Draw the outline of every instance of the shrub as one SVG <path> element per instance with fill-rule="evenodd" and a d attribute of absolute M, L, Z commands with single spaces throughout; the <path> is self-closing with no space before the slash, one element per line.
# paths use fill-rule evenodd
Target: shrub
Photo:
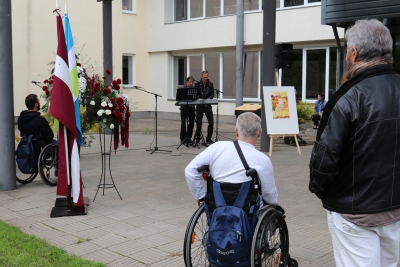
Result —
<path fill-rule="evenodd" d="M 314 114 L 313 105 L 305 102 L 303 101 L 299 101 L 296 103 L 298 118 L 298 123 L 304 123 L 305 120 L 311 120 L 312 115 Z"/>

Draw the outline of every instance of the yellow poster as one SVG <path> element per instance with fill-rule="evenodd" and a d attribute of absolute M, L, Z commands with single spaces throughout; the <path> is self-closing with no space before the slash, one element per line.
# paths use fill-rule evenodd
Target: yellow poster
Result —
<path fill-rule="evenodd" d="M 271 92 L 271 96 L 272 110 L 273 119 L 290 119 L 289 105 L 288 100 L 288 96 L 287 91 L 273 91 L 275 92 Z"/>

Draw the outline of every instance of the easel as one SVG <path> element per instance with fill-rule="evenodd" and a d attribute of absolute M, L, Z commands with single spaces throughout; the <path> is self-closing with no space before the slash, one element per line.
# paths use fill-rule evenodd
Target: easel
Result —
<path fill-rule="evenodd" d="M 270 155 L 271 157 L 274 146 L 274 138 L 277 137 L 289 137 L 293 136 L 295 140 L 296 144 L 299 154 L 300 156 L 301 154 L 300 148 L 298 143 L 297 134 L 284 134 L 286 135 L 278 134 L 270 134 L 270 144 L 269 157 Z"/>
<path fill-rule="evenodd" d="M 298 143 L 297 134 L 269 134 L 270 136 L 270 143 L 269 156 L 271 157 L 274 147 L 274 142 L 276 137 L 280 137 L 284 138 L 287 137 L 291 137 L 293 136 L 295 140 L 299 155 L 301 155 L 301 153 L 300 148 Z M 275 81 L 277 86 L 280 86 L 280 84 L 278 72 L 275 72 Z"/>

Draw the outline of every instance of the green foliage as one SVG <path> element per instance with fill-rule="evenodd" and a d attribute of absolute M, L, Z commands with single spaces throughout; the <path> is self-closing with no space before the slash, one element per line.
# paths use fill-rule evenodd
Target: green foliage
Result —
<path fill-rule="evenodd" d="M 152 129 L 148 128 L 145 128 L 144 130 L 144 134 L 151 134 L 152 133 Z"/>
<path fill-rule="evenodd" d="M 312 115 L 314 114 L 313 105 L 305 102 L 303 101 L 298 101 L 296 105 L 297 109 L 298 117 L 298 123 L 304 123 L 305 120 L 311 120 Z"/>
<path fill-rule="evenodd" d="M 82 259 L 74 255 L 67 255 L 66 251 L 51 245 L 45 241 L 34 236 L 23 233 L 19 228 L 9 225 L 2 221 L 0 221 L 0 266 L 25 266 L 30 267 L 43 266 L 54 267 L 58 266 L 75 267 L 100 267 L 105 266 L 104 264 Z"/>

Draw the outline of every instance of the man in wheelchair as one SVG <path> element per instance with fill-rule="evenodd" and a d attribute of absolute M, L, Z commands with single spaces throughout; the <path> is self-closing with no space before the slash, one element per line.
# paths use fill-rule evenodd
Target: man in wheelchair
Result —
<path fill-rule="evenodd" d="M 46 119 L 40 115 L 40 102 L 36 94 L 29 94 L 25 100 L 25 104 L 28 110 L 22 111 L 18 119 L 18 128 L 22 137 L 23 134 L 29 135 L 33 135 L 32 141 L 34 148 L 36 158 L 38 158 L 42 148 L 51 143 L 54 137 L 54 134 L 49 125 Z"/>
<path fill-rule="evenodd" d="M 243 210 L 251 224 L 250 242 L 254 231 L 256 218 L 254 210 L 255 202 L 258 202 L 257 208 L 263 206 L 263 204 L 276 204 L 278 195 L 275 183 L 273 168 L 269 157 L 255 148 L 256 142 L 262 133 L 260 117 L 253 113 L 247 112 L 238 116 L 235 129 L 237 141 L 233 142 L 227 141 L 223 141 L 217 142 L 205 150 L 193 159 L 185 169 L 185 174 L 188 186 L 194 198 L 198 201 L 199 205 L 206 198 L 205 210 L 210 228 L 202 242 L 204 246 L 211 246 L 206 240 L 210 238 L 214 221 L 219 219 L 212 219 L 214 211 L 221 218 L 222 218 L 216 209 L 221 207 L 221 203 L 226 203 L 226 211 L 230 212 L 230 207 L 233 206 L 239 207 Z M 231 254 L 241 253 L 230 248 L 222 251 L 218 248 L 214 249 L 218 255 L 214 258 L 210 254 L 215 252 L 207 248 L 208 259 L 214 266 L 250 266 L 250 252 L 246 252 L 248 260 L 239 257 Z M 207 182 L 207 193 L 202 182 L 202 173 L 198 171 L 198 168 L 204 165 L 208 165 L 211 176 Z M 259 256 L 258 263 L 253 266 L 260 266 L 262 256 Z M 246 183 L 247 192 L 240 192 Z M 251 176 L 248 172 L 249 168 L 255 170 Z M 193 266 L 187 264 L 190 260 L 190 255 L 185 261 L 187 266 Z M 226 234 L 220 234 L 219 239 L 224 239 Z M 240 198 L 245 200 L 241 204 L 237 205 Z M 237 230 L 239 243 L 241 233 Z M 228 245 L 235 246 L 231 240 Z M 267 253 L 262 252 L 260 248 L 260 254 L 266 255 Z M 280 261 L 278 256 L 273 262 Z M 251 267 L 255 259 L 251 259 Z M 231 263 L 229 258 L 234 259 Z M 246 249 L 250 250 L 250 246 Z"/>

